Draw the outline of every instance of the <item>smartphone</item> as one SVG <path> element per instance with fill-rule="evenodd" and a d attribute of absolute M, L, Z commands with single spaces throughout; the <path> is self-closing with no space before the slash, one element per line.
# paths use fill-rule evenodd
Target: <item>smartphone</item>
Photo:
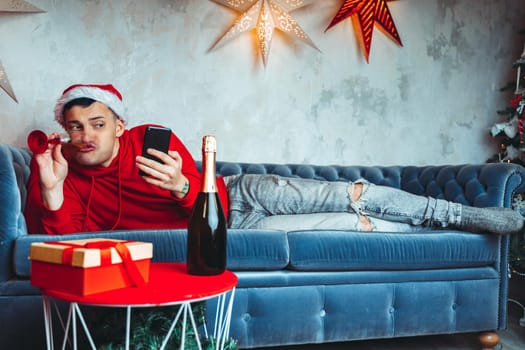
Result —
<path fill-rule="evenodd" d="M 169 146 L 171 135 L 171 129 L 162 127 L 148 126 L 145 132 L 142 150 L 142 156 L 146 158 L 154 160 L 162 163 L 161 160 L 147 153 L 147 148 L 152 148 L 163 152 L 168 153 Z M 142 171 L 138 171 L 141 176 L 147 176 L 147 174 Z"/>

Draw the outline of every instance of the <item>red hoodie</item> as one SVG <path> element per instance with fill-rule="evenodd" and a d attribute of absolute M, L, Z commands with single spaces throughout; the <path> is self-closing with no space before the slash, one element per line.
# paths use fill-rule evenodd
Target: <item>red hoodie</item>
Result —
<path fill-rule="evenodd" d="M 64 203 L 60 209 L 52 211 L 44 207 L 41 197 L 38 166 L 35 160 L 31 160 L 31 174 L 29 179 L 27 204 L 24 210 L 29 233 L 61 234 L 107 230 L 177 228 L 186 228 L 188 219 L 200 188 L 200 174 L 191 155 L 181 141 L 172 133 L 169 149 L 178 151 L 182 158 L 182 172 L 190 182 L 189 193 L 182 199 L 176 198 L 168 191 L 147 183 L 139 176 L 135 160 L 136 156 L 141 154 L 144 134 L 147 125 L 141 125 L 125 131 L 119 140 L 120 146 L 118 155 L 108 167 L 96 166 L 84 166 L 69 161 L 69 169 L 64 185 Z M 226 188 L 223 180 L 219 177 L 216 181 L 222 205 L 226 215 L 228 206 Z"/>

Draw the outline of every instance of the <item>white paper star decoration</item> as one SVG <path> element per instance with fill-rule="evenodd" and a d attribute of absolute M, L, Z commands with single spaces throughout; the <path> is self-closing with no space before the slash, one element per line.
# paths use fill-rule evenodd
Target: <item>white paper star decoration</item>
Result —
<path fill-rule="evenodd" d="M 19 0 L 0 0 L 0 15 L 18 13 L 40 13 L 44 11 L 25 1 Z M 17 99 L 14 93 L 4 68 L 0 60 L 0 86 L 14 101 L 18 103 Z"/>
<path fill-rule="evenodd" d="M 14 101 L 18 103 L 18 101 L 13 91 L 11 86 L 4 68 L 0 60 L 0 86 Z"/>
<path fill-rule="evenodd" d="M 0 0 L 0 12 L 16 12 L 20 13 L 24 12 L 33 13 L 46 12 L 41 9 L 25 1 L 21 0 Z"/>
<path fill-rule="evenodd" d="M 220 37 L 212 46 L 210 50 L 214 49 L 220 42 L 224 42 L 232 39 L 250 30 L 255 29 L 264 66 L 267 64 L 272 41 L 275 28 L 304 42 L 314 48 L 319 50 L 293 17 L 288 13 L 306 5 L 303 0 L 211 0 L 217 3 L 243 13 L 236 20 L 229 30 Z"/>

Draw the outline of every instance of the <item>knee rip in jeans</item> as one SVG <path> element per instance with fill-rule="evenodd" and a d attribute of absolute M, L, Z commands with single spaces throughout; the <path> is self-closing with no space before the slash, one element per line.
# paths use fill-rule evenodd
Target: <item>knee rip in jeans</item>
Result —
<path fill-rule="evenodd" d="M 356 225 L 356 229 L 360 231 L 373 231 L 374 227 L 373 223 L 370 220 L 364 213 L 361 204 L 360 200 L 364 190 L 364 185 L 366 181 L 361 179 L 354 182 L 349 182 L 348 194 L 350 201 L 350 206 L 353 210 L 358 216 L 359 220 Z"/>

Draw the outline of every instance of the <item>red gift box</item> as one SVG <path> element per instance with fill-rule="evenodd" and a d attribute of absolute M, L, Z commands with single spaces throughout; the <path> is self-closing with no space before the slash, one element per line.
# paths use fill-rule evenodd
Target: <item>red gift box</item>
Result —
<path fill-rule="evenodd" d="M 152 243 L 101 238 L 93 238 L 91 239 L 32 243 L 30 247 L 31 271 L 31 284 L 41 288 L 57 290 L 82 296 L 115 289 L 143 285 L 149 281 L 149 271 L 153 248 Z"/>

